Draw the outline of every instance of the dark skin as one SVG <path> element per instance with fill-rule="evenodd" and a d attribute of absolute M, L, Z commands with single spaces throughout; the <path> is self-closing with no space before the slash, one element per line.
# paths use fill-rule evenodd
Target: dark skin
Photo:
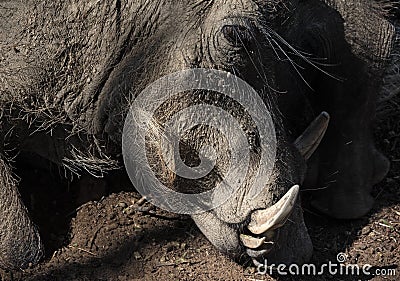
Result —
<path fill-rule="evenodd" d="M 75 169 L 106 170 L 114 167 L 116 155 L 120 154 L 122 126 L 129 102 L 151 82 L 166 74 L 183 69 L 200 67 L 220 69 L 236 74 L 253 86 L 272 112 L 278 139 L 275 182 L 266 184 L 265 193 L 250 202 L 230 201 L 219 209 L 193 218 L 203 232 L 216 247 L 234 257 L 263 258 L 263 251 L 250 251 L 239 241 L 239 235 L 245 233 L 252 212 L 269 207 L 277 202 L 293 184 L 301 184 L 305 170 L 305 160 L 291 143 L 321 111 L 328 111 L 332 121 L 321 147 L 310 161 L 306 187 L 327 187 L 311 194 L 313 207 L 328 215 L 340 218 L 354 218 L 364 215 L 371 207 L 372 202 L 369 193 L 372 185 L 382 179 L 388 168 L 385 158 L 375 150 L 372 138 L 371 128 L 382 65 L 391 35 L 387 24 L 369 6 L 351 16 L 333 1 L 304 0 L 264 1 L 192 1 L 184 4 L 180 1 L 118 1 L 112 5 L 105 0 L 93 7 L 89 2 L 78 6 L 59 2 L 50 2 L 40 5 L 29 3 L 34 9 L 23 10 L 0 24 L 15 23 L 16 29 L 6 36 L 2 33 L 0 39 L 12 37 L 19 47 L 4 49 L 6 60 L 0 66 L 15 75 L 8 76 L 0 72 L 0 100 L 1 110 L 0 129 L 0 214 L 3 219 L 0 223 L 0 267 L 13 269 L 22 268 L 39 260 L 42 249 L 38 235 L 19 197 L 11 166 L 4 152 L 10 148 L 32 151 L 60 165 Z M 281 227 L 276 247 L 266 256 L 277 262 L 305 262 L 311 255 L 311 246 L 298 201 L 289 221 L 296 222 Z M 378 24 L 365 22 L 376 29 L 372 34 L 385 34 L 386 38 L 370 38 L 354 25 L 360 14 L 371 19 L 373 14 L 382 20 Z M 203 144 L 222 143 L 210 137 L 200 141 L 188 141 L 188 151 L 195 150 Z M 247 130 L 256 155 L 258 142 L 256 131 Z M 174 177 L 167 174 L 166 179 L 179 190 Z M 231 113 L 242 113 L 234 106 L 227 110 Z M 179 106 L 175 105 L 164 112 L 166 116 Z M 19 19 L 25 17 L 27 25 L 19 25 Z M 81 166 L 82 158 L 93 165 Z M 367 42 L 379 42 L 369 49 Z M 343 20 L 348 22 L 348 29 L 344 29 Z M 15 67 L 25 70 L 17 72 Z"/>

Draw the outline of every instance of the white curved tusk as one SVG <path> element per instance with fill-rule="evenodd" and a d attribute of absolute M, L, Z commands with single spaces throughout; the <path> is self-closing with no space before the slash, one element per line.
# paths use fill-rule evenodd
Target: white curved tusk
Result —
<path fill-rule="evenodd" d="M 291 213 L 295 204 L 299 191 L 299 186 L 295 185 L 275 204 L 267 209 L 255 211 L 251 216 L 251 220 L 248 226 L 248 228 L 252 233 L 257 234 L 261 234 L 267 231 L 278 228 L 284 225 L 284 224 Z"/>

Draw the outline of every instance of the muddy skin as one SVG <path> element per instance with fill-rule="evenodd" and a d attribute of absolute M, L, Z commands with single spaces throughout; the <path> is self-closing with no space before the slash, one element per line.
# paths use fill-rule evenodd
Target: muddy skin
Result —
<path fill-rule="evenodd" d="M 31 221 L 18 193 L 18 184 L 12 174 L 12 156 L 20 150 L 34 152 L 78 174 L 84 170 L 99 175 L 121 166 L 118 160 L 121 150 L 122 125 L 131 102 L 150 83 L 167 74 L 190 68 L 211 68 L 231 72 L 249 83 L 257 92 L 271 112 L 277 135 L 277 156 L 273 172 L 273 180 L 266 181 L 265 189 L 257 198 L 248 201 L 246 188 L 242 189 L 219 208 L 193 217 L 200 230 L 220 250 L 237 259 L 268 259 L 276 263 L 305 263 L 312 255 L 312 245 L 304 223 L 299 196 L 295 200 L 287 223 L 272 232 L 267 231 L 252 238 L 272 240 L 278 247 L 249 249 L 241 239 L 241 234 L 250 235 L 248 226 L 256 212 L 274 206 L 295 184 L 319 189 L 312 193 L 312 205 L 324 214 L 339 218 L 354 218 L 364 215 L 372 206 L 371 187 L 385 176 L 389 166 L 386 158 L 375 149 L 371 132 L 375 103 L 386 58 L 389 54 L 394 31 L 377 2 L 368 0 L 339 1 L 295 0 L 271 1 L 142 1 L 91 2 L 28 1 L 23 7 L 12 1 L 4 1 L 5 16 L 0 17 L 0 63 L 0 255 L 0 268 L 19 269 L 38 262 L 43 250 L 37 230 Z M 224 141 L 215 131 L 200 127 L 190 133 L 185 143 L 189 157 L 195 162 L 197 151 L 203 144 L 219 148 L 220 157 L 210 178 L 189 185 L 166 173 L 157 151 L 157 142 L 150 143 L 149 148 L 159 168 L 157 173 L 178 191 L 187 192 L 193 185 L 199 191 L 212 189 L 224 169 L 229 152 L 223 145 Z M 214 102 L 240 121 L 251 144 L 252 165 L 249 175 L 259 166 L 257 130 L 242 108 L 226 97 L 213 102 L 211 93 L 194 91 L 182 98 L 169 103 L 154 117 L 159 125 L 178 109 L 198 103 Z M 308 162 L 292 143 L 323 110 L 330 114 L 330 124 L 320 147 Z M 198 135 L 206 135 L 199 143 Z"/>

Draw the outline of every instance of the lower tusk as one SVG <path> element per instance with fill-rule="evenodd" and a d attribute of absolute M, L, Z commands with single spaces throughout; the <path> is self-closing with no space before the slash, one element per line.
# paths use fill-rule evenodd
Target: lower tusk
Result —
<path fill-rule="evenodd" d="M 258 248 L 262 245 L 263 245 L 266 239 L 266 237 L 258 238 L 253 237 L 248 235 L 242 234 L 241 233 L 240 238 L 244 246 L 248 248 L 254 249 Z"/>
<path fill-rule="evenodd" d="M 267 249 L 262 250 L 258 250 L 246 249 L 246 251 L 247 255 L 248 255 L 253 258 L 258 258 L 263 257 L 271 251 L 271 249 L 265 250 Z"/>
<path fill-rule="evenodd" d="M 267 209 L 255 211 L 251 216 L 251 220 L 248 226 L 248 228 L 252 233 L 257 234 L 261 234 L 267 231 L 282 227 L 291 213 L 295 204 L 299 191 L 299 186 L 295 185 L 275 204 Z"/>

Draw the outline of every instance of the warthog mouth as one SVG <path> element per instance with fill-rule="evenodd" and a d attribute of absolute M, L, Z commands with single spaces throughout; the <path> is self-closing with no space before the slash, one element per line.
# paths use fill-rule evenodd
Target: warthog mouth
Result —
<path fill-rule="evenodd" d="M 262 259 L 268 259 L 274 263 L 282 263 L 286 264 L 307 262 L 310 258 L 312 254 L 312 244 L 305 225 L 299 200 L 300 186 L 295 184 L 274 204 L 263 208 L 263 207 L 249 211 L 248 215 L 241 222 L 235 223 L 230 222 L 219 212 L 213 211 L 192 216 L 199 228 L 212 243 L 222 251 L 232 256 L 240 259 L 244 257 L 246 259 L 250 258 L 257 267 L 261 264 Z M 309 126 L 299 138 L 293 143 L 301 155 L 306 161 L 317 148 L 326 131 L 329 121 L 329 116 L 326 112 L 322 112 Z"/>
<path fill-rule="evenodd" d="M 250 221 L 245 232 L 240 234 L 240 241 L 246 249 L 247 255 L 251 257 L 256 266 L 261 264 L 257 259 L 261 257 L 265 257 L 277 249 L 276 245 L 279 240 L 279 233 L 284 227 L 289 218 L 292 214 L 298 201 L 298 197 L 300 188 L 299 185 L 294 185 L 277 203 L 267 208 L 254 211 L 250 216 Z M 308 160 L 319 145 L 327 129 L 330 117 L 326 112 L 322 112 L 309 126 L 299 138 L 293 143 L 304 159 Z M 288 243 L 293 247 L 292 251 L 296 251 L 296 240 L 304 241 L 304 254 L 305 258 L 299 257 L 298 261 L 304 261 L 304 259 L 308 259 L 310 254 L 307 248 L 312 248 L 311 244 L 307 245 L 310 241 L 302 217 L 301 222 L 294 231 L 287 230 L 290 226 L 286 228 L 286 238 L 294 240 Z M 290 232 L 294 233 L 295 237 L 287 237 Z M 284 261 L 292 262 L 290 257 Z M 278 260 L 283 259 L 278 257 Z"/>
<path fill-rule="evenodd" d="M 213 212 L 208 212 L 201 214 L 193 215 L 192 217 L 202 232 L 218 249 L 241 262 L 245 262 L 252 261 L 255 266 L 263 265 L 265 260 L 276 264 L 280 263 L 288 265 L 294 263 L 301 264 L 308 261 L 312 254 L 312 244 L 303 220 L 302 211 L 299 202 L 299 197 L 300 189 L 298 185 L 294 185 L 278 202 L 268 208 L 255 210 L 248 215 L 247 219 L 240 223 L 235 224 L 231 224 L 222 220 Z"/>
<path fill-rule="evenodd" d="M 255 263 L 257 263 L 256 258 L 267 255 L 273 249 L 278 237 L 279 230 L 287 221 L 293 210 L 298 197 L 299 190 L 299 186 L 295 185 L 274 205 L 266 209 L 254 211 L 251 215 L 250 223 L 249 223 L 246 230 L 249 230 L 250 234 L 246 234 L 244 233 L 240 234 L 240 239 L 242 243 L 246 248 L 247 254 L 252 258 Z"/>

